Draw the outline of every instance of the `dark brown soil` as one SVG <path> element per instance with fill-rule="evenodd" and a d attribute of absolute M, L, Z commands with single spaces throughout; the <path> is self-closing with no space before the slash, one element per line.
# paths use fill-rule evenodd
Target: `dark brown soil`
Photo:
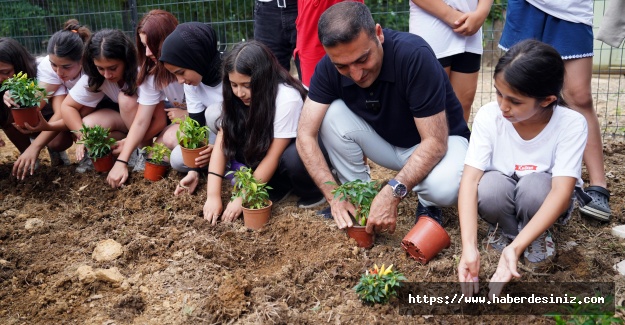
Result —
<path fill-rule="evenodd" d="M 76 165 L 51 168 L 46 155 L 42 153 L 42 164 L 34 175 L 20 182 L 11 176 L 11 167 L 18 153 L 9 143 L 0 150 L 0 324 L 190 324 L 229 323 L 297 324 L 314 323 L 397 324 L 550 323 L 552 319 L 541 316 L 478 316 L 446 315 L 402 316 L 394 306 L 363 306 L 352 289 L 364 271 L 374 264 L 393 264 L 413 282 L 456 282 L 456 265 L 461 249 L 456 209 L 446 209 L 445 213 L 452 219 L 447 229 L 451 237 L 451 246 L 424 267 L 408 257 L 400 247 L 401 240 L 414 223 L 416 197 L 412 195 L 400 205 L 397 231 L 393 234 L 380 234 L 371 250 L 358 249 L 333 222 L 315 215 L 315 211 L 295 208 L 296 197 L 275 206 L 270 224 L 255 233 L 244 228 L 241 221 L 212 227 L 201 218 L 205 192 L 203 182 L 195 195 L 176 197 L 172 194 L 180 175 L 172 171 L 163 181 L 149 182 L 136 172 L 124 188 L 115 191 L 106 185 L 105 176 L 91 172 L 80 174 L 74 172 Z M 606 141 L 606 170 L 612 197 L 613 221 L 608 225 L 579 217 L 577 211 L 569 224 L 554 230 L 559 251 L 554 266 L 545 273 L 535 274 L 522 270 L 524 281 L 539 282 L 562 281 L 592 281 L 617 282 L 617 301 L 623 304 L 625 280 L 613 270 L 613 265 L 625 258 L 625 241 L 614 238 L 610 233 L 611 226 L 625 223 L 624 205 L 625 183 L 625 144 L 620 140 Z M 121 283 L 80 281 L 76 270 L 84 265 L 99 269 L 117 268 L 126 279 Z M 110 238 L 123 245 L 123 255 L 112 262 L 98 262 L 91 257 L 97 242 Z M 496 267 L 498 255 L 483 251 L 480 281 L 488 281 Z M 373 165 L 373 178 L 388 180 L 394 173 Z M 28 220 L 36 217 L 41 223 L 26 227 Z M 484 238 L 486 230 L 482 223 L 479 236 Z"/>

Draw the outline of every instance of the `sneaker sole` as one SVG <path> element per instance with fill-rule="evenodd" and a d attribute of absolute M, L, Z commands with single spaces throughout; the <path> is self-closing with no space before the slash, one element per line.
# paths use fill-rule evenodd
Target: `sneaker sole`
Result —
<path fill-rule="evenodd" d="M 607 213 L 604 211 L 599 210 L 588 206 L 584 206 L 584 207 L 579 209 L 581 214 L 588 217 L 601 221 L 607 222 L 610 221 L 611 215 L 611 213 Z"/>
<path fill-rule="evenodd" d="M 311 204 L 306 205 L 302 204 L 299 204 L 298 207 L 301 208 L 313 208 L 321 205 L 327 202 L 325 198 L 325 197 L 321 199 L 321 200 Z"/>

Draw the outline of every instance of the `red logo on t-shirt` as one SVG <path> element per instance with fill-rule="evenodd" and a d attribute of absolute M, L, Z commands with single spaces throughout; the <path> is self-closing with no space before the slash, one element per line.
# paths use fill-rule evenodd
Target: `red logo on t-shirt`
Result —
<path fill-rule="evenodd" d="M 515 171 L 521 171 L 536 170 L 537 168 L 537 166 L 535 165 L 515 165 Z"/>

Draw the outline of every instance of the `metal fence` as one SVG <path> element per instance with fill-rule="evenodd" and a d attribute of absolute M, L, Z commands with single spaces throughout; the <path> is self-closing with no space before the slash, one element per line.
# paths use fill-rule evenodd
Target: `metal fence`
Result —
<path fill-rule="evenodd" d="M 254 0 L 73 0 L 69 1 L 43 0 L 0 0 L 0 36 L 13 37 L 23 44 L 34 54 L 44 54 L 48 38 L 70 18 L 75 18 L 94 31 L 104 28 L 118 28 L 132 35 L 137 22 L 143 14 L 153 9 L 162 9 L 171 12 L 182 22 L 196 21 L 210 22 L 219 35 L 220 49 L 225 51 L 232 45 L 242 40 L 253 38 L 253 16 Z M 600 120 L 604 136 L 625 135 L 625 121 L 622 110 L 625 106 L 625 80 L 624 76 L 625 56 L 623 48 L 615 49 L 595 40 L 595 47 L 593 87 L 593 98 Z M 488 21 L 484 28 L 484 45 L 483 66 L 473 107 L 474 111 L 483 105 L 495 99 L 492 77 L 492 66 L 501 53 L 496 45 L 504 22 Z M 408 30 L 409 0 L 365 0 L 366 4 L 370 7 L 376 21 L 380 22 L 382 26 L 404 31 Z M 607 2 L 619 0 L 595 0 L 595 33 L 600 25 Z M 504 8 L 500 3 L 504 1 L 495 1 L 493 8 L 500 11 Z"/>

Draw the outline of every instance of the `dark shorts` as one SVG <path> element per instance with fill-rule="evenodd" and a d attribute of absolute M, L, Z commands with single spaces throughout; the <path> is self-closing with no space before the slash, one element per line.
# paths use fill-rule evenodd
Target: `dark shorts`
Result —
<path fill-rule="evenodd" d="M 506 51 L 515 44 L 526 39 L 535 39 L 551 45 L 558 51 L 564 60 L 593 56 L 593 32 L 591 26 L 580 23 L 572 23 L 552 16 L 540 10 L 523 0 L 510 0 L 508 3 L 506 21 L 499 44 L 499 47 Z"/>
<path fill-rule="evenodd" d="M 119 112 L 120 111 L 118 102 L 116 103 L 106 96 L 104 96 L 104 98 L 95 106 L 96 110 L 102 108 L 106 108 L 111 109 L 117 112 Z"/>
<path fill-rule="evenodd" d="M 479 71 L 481 66 L 481 55 L 479 54 L 465 52 L 446 57 L 441 58 L 437 59 L 444 68 L 450 67 L 452 71 L 462 73 L 474 73 Z"/>

